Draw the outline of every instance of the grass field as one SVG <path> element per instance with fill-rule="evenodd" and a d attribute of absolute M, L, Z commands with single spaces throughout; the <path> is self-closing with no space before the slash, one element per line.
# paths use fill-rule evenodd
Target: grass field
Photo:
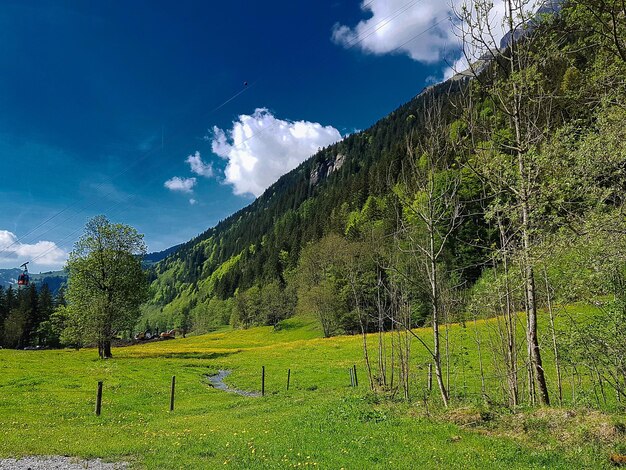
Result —
<path fill-rule="evenodd" d="M 586 412 L 564 414 L 547 410 L 530 411 L 475 427 L 470 421 L 479 408 L 472 407 L 448 412 L 438 411 L 433 393 L 432 416 L 427 416 L 421 398 L 407 404 L 397 399 L 383 399 L 367 391 L 360 337 L 322 338 L 313 321 L 295 317 L 285 322 L 280 332 L 267 328 L 221 332 L 195 337 L 114 349 L 114 360 L 100 361 L 95 350 L 31 351 L 0 351 L 0 457 L 31 455 L 64 455 L 132 462 L 137 468 L 277 468 L 306 467 L 358 469 L 381 468 L 609 468 L 608 452 L 623 450 L 626 441 L 619 432 L 624 417 L 588 412 L 596 421 L 585 420 Z M 465 358 L 453 364 L 453 395 L 464 395 L 467 401 L 480 389 L 473 326 L 452 325 L 449 338 L 457 356 Z M 224 368 L 234 371 L 225 382 L 244 390 L 260 390 L 261 366 L 266 368 L 266 397 L 259 398 L 244 397 L 209 388 L 206 376 Z M 421 397 L 426 383 L 424 365 L 428 359 L 416 341 L 413 345 L 414 396 Z M 93 415 L 96 387 L 98 380 L 105 381 L 102 416 Z M 171 375 L 176 375 L 176 411 L 168 412 Z M 351 389 L 348 368 L 356 363 L 361 386 Z M 486 339 L 494 328 L 491 322 L 481 322 L 477 326 Z M 554 425 L 561 423 L 568 437 L 560 439 Z M 290 391 L 286 391 L 287 368 L 292 369 Z M 430 340 L 430 330 L 419 330 L 426 340 Z M 598 437 L 598 429 L 607 431 Z"/>

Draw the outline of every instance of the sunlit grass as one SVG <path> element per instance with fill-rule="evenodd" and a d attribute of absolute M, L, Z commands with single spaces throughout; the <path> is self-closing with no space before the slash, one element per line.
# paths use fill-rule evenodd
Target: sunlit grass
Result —
<path fill-rule="evenodd" d="M 100 361 L 95 350 L 68 351 L 0 351 L 0 456 L 55 454 L 129 461 L 141 468 L 286 468 L 302 466 L 326 468 L 597 468 L 606 465 L 606 453 L 594 444 L 581 442 L 579 448 L 569 450 L 552 443 L 537 445 L 516 439 L 496 437 L 426 417 L 422 399 L 426 383 L 427 355 L 415 340 L 412 345 L 413 403 L 380 399 L 367 392 L 361 337 L 323 338 L 313 319 L 292 318 L 277 331 L 269 327 L 224 332 L 115 349 L 113 360 Z M 450 365 L 452 395 L 479 399 L 480 386 L 473 322 L 450 327 L 450 343 L 457 357 L 463 358 Z M 226 381 L 239 389 L 259 391 L 261 387 L 261 366 L 266 367 L 266 397 L 250 398 L 211 389 L 205 377 L 222 369 L 234 370 Z M 494 371 L 487 345 L 495 327 L 495 321 L 477 323 L 483 341 L 485 368 Z M 94 415 L 96 383 L 104 380 L 103 412 L 99 418 Z M 176 411 L 168 413 L 171 375 L 176 375 Z M 357 364 L 360 388 L 351 388 L 348 367 Z M 430 328 L 416 330 L 427 342 L 432 340 Z M 291 369 L 290 390 L 286 390 L 287 369 Z M 577 315 L 588 310 L 579 306 L 571 311 Z M 437 397 L 433 393 L 430 406 L 436 407 Z M 550 369 L 550 357 L 546 352 L 546 369 Z M 488 385 L 497 393 L 494 379 Z M 374 346 L 375 335 L 369 341 Z"/>

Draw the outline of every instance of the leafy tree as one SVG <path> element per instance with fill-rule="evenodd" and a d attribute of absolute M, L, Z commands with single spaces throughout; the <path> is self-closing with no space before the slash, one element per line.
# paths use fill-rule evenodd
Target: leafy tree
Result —
<path fill-rule="evenodd" d="M 416 145 L 409 139 L 407 147 L 410 172 L 405 178 L 404 184 L 398 187 L 397 192 L 404 204 L 404 211 L 402 236 L 406 239 L 406 249 L 408 254 L 416 259 L 418 265 L 427 275 L 428 295 L 433 331 L 433 349 L 429 349 L 435 365 L 435 373 L 444 405 L 448 407 L 449 393 L 444 383 L 442 371 L 439 328 L 444 316 L 444 303 L 442 299 L 442 275 L 441 262 L 450 238 L 460 223 L 461 219 L 462 204 L 459 198 L 459 190 L 461 183 L 459 172 L 453 169 L 450 160 L 450 142 L 440 103 L 432 102 L 423 112 L 426 123 L 425 131 Z M 407 329 L 412 325 L 404 325 Z M 412 278 L 405 274 L 406 279 Z"/>
<path fill-rule="evenodd" d="M 326 338 L 339 332 L 340 320 L 350 311 L 347 303 L 348 293 L 347 279 L 345 275 L 347 247 L 348 243 L 344 238 L 336 234 L 329 234 L 316 243 L 309 244 L 302 252 L 297 272 L 298 296 L 298 310 L 303 311 L 313 312 L 319 320 Z"/>
<path fill-rule="evenodd" d="M 135 324 L 140 315 L 139 307 L 147 296 L 147 287 L 141 265 L 140 256 L 146 253 L 146 247 L 140 234 L 132 227 L 121 224 L 112 224 L 105 216 L 97 216 L 89 221 L 82 236 L 76 243 L 67 263 L 69 275 L 66 295 L 68 303 L 67 309 L 70 323 L 75 326 L 76 333 L 85 341 L 97 343 L 100 358 L 111 358 L 111 341 L 120 332 L 130 330 Z"/>
<path fill-rule="evenodd" d="M 294 301 L 293 289 L 290 288 L 282 289 L 278 280 L 276 280 L 266 285 L 261 288 L 261 316 L 263 324 L 276 328 L 279 322 L 285 319 L 291 315 L 295 308 Z"/>
<path fill-rule="evenodd" d="M 244 329 L 254 325 L 261 318 L 261 292 L 259 286 L 254 286 L 244 291 L 238 291 L 235 297 L 235 307 L 233 312 L 235 316 L 231 318 L 231 325 L 244 327 Z"/>
<path fill-rule="evenodd" d="M 21 306 L 18 306 L 9 311 L 8 317 L 5 319 L 4 326 L 4 345 L 9 348 L 19 348 L 23 347 L 23 343 L 24 333 L 26 329 L 28 320 L 27 313 Z"/>
<path fill-rule="evenodd" d="M 48 285 L 44 283 L 41 287 L 39 291 L 37 310 L 38 316 L 37 321 L 36 334 L 37 344 L 43 346 L 43 345 L 58 346 L 56 338 L 51 337 L 51 334 L 47 327 L 51 316 L 54 311 L 54 301 Z"/>

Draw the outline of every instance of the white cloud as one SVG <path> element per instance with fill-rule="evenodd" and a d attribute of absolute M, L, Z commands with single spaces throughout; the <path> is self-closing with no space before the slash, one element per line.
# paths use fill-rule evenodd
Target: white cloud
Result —
<path fill-rule="evenodd" d="M 203 162 L 201 158 L 200 152 L 196 151 L 194 155 L 189 155 L 185 161 L 190 165 L 191 171 L 195 174 L 209 178 L 213 176 L 214 172 L 212 164 L 208 164 Z"/>
<path fill-rule="evenodd" d="M 458 44 L 449 18 L 453 13 L 450 1 L 434 0 L 410 1 L 404 0 L 363 0 L 361 6 L 362 10 L 372 16 L 353 27 L 337 24 L 333 27 L 332 37 L 333 41 L 345 47 L 357 47 L 366 52 L 376 54 L 383 54 L 397 52 L 406 54 L 414 60 L 429 63 L 437 62 L 443 58 L 449 48 Z M 460 0 L 453 0 L 457 5 Z M 418 38 L 412 39 L 419 34 Z"/>
<path fill-rule="evenodd" d="M 464 3 L 471 7 L 473 2 L 469 0 L 415 0 L 407 2 L 407 0 L 362 0 L 361 9 L 371 16 L 352 27 L 339 24 L 335 25 L 332 32 L 332 41 L 347 48 L 356 47 L 365 52 L 379 55 L 391 53 L 400 53 L 408 55 L 413 60 L 425 63 L 435 63 L 445 59 L 452 64 L 444 73 L 447 78 L 454 73 L 465 70 L 468 65 L 463 55 L 460 36 L 464 25 L 459 21 L 457 13 L 461 11 L 461 7 Z M 506 29 L 503 24 L 505 12 L 505 0 L 493 0 L 493 6 L 489 13 L 490 23 L 495 27 L 491 32 L 496 48 L 504 36 Z M 525 8 L 525 12 L 536 11 L 539 5 L 546 2 L 539 0 L 529 0 Z M 471 46 L 467 51 L 473 61 L 481 56 L 483 51 Z"/>
<path fill-rule="evenodd" d="M 6 230 L 0 230 L 0 263 L 7 265 L 19 265 L 24 262 L 33 260 L 31 266 L 39 267 L 42 269 L 58 269 L 64 265 L 68 255 L 66 251 L 57 246 L 54 242 L 48 241 L 39 241 L 33 244 L 28 244 L 20 242 L 15 234 Z"/>
<path fill-rule="evenodd" d="M 172 191 L 177 191 L 185 193 L 192 193 L 197 181 L 195 177 L 189 178 L 181 178 L 176 176 L 164 182 L 164 186 L 168 189 Z"/>
<path fill-rule="evenodd" d="M 277 119 L 266 108 L 259 108 L 251 115 L 241 115 L 228 132 L 214 126 L 211 140 L 213 152 L 228 161 L 225 171 L 225 182 L 234 186 L 234 193 L 239 195 L 252 194 L 257 197 L 281 176 L 296 167 L 322 147 L 332 144 L 342 139 L 340 132 L 333 127 L 306 121 L 290 121 Z"/>
<path fill-rule="evenodd" d="M 190 198 L 189 201 L 190 205 L 194 205 L 197 204 L 197 200 L 193 198 Z"/>

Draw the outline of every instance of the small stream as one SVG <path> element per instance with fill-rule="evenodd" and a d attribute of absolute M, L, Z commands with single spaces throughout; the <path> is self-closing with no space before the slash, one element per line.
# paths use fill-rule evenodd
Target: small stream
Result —
<path fill-rule="evenodd" d="M 210 386 L 217 389 L 228 392 L 248 397 L 259 397 L 262 395 L 258 392 L 251 392 L 232 388 L 225 384 L 223 380 L 233 372 L 229 370 L 219 370 L 218 374 L 206 376 L 209 382 Z"/>

